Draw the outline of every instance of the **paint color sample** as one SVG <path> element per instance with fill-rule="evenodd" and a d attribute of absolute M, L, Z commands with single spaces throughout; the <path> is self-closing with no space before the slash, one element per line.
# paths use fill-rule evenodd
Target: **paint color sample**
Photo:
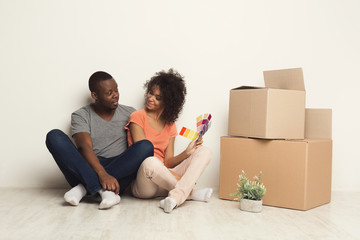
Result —
<path fill-rule="evenodd" d="M 184 128 L 183 126 L 179 134 L 179 135 L 183 136 L 183 135 L 186 130 L 185 126 Z"/>
<path fill-rule="evenodd" d="M 188 136 L 189 139 L 192 139 L 193 138 L 195 133 L 197 133 L 195 131 L 191 130 Z"/>
<path fill-rule="evenodd" d="M 187 137 L 190 132 L 190 129 L 186 129 L 185 134 L 184 132 L 184 137 Z"/>
<path fill-rule="evenodd" d="M 184 127 L 183 127 L 180 132 L 179 135 L 183 136 L 191 140 L 197 139 L 195 138 L 199 135 L 198 134 L 197 132 L 190 129 L 188 129 Z"/>
<path fill-rule="evenodd" d="M 198 133 L 196 132 L 195 131 L 194 137 L 191 139 L 193 140 L 197 138 L 198 137 Z"/>
<path fill-rule="evenodd" d="M 196 131 L 190 130 L 189 134 L 188 134 L 187 138 L 191 139 L 193 136 L 195 132 Z"/>
<path fill-rule="evenodd" d="M 197 138 L 197 137 L 201 138 L 208 130 L 210 128 L 211 124 L 212 115 L 210 114 L 206 114 L 202 115 L 199 115 L 196 119 L 196 123 L 197 131 L 194 131 L 183 126 L 179 134 L 179 135 L 183 136 L 191 140 L 193 140 Z"/>

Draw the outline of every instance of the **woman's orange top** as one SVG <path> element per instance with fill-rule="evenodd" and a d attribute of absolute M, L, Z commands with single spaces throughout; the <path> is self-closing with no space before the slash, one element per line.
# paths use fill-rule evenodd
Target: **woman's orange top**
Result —
<path fill-rule="evenodd" d="M 168 146 L 170 139 L 178 135 L 177 130 L 175 123 L 170 124 L 166 124 L 164 128 L 160 131 L 155 130 L 149 125 L 145 109 L 141 109 L 132 113 L 130 116 L 128 124 L 124 127 L 127 129 L 128 145 L 130 146 L 134 143 L 129 130 L 129 123 L 135 123 L 144 129 L 145 136 L 147 140 L 151 141 L 154 147 L 154 156 L 163 162 L 165 157 L 165 152 Z"/>

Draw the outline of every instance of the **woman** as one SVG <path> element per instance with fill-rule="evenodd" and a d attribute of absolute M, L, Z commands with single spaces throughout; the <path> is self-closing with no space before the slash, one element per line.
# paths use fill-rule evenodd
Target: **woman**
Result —
<path fill-rule="evenodd" d="M 158 72 L 150 80 L 145 83 L 146 92 L 145 101 L 145 108 L 134 112 L 130 116 L 128 125 L 124 128 L 128 129 L 128 137 L 129 145 L 142 140 L 146 139 L 152 142 L 154 146 L 154 156 L 146 158 L 139 169 L 136 179 L 132 184 L 132 193 L 135 197 L 142 198 L 152 198 L 162 196 L 169 196 L 160 202 L 160 206 L 166 213 L 170 213 L 176 206 L 179 206 L 187 199 L 203 201 L 208 201 L 212 193 L 212 189 L 208 188 L 197 190 L 192 190 L 196 182 L 211 159 L 211 153 L 206 147 L 202 146 L 202 139 L 197 139 L 191 142 L 183 152 L 174 157 L 174 143 L 177 132 L 175 122 L 184 105 L 186 92 L 185 84 L 182 75 L 171 69 L 167 72 Z"/>

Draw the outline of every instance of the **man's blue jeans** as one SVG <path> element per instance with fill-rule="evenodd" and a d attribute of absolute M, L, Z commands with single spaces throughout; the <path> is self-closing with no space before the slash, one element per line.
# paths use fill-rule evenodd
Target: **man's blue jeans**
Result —
<path fill-rule="evenodd" d="M 49 132 L 46 137 L 46 145 L 69 184 L 73 187 L 79 184 L 83 184 L 91 195 L 95 195 L 102 187 L 99 181 L 98 176 L 91 166 L 87 162 L 67 135 L 60 130 L 55 129 Z M 154 155 L 154 149 L 152 143 L 147 140 L 143 140 L 137 142 L 131 146 L 119 156 L 108 158 L 97 156 L 100 162 L 107 172 L 107 173 L 116 178 L 120 186 L 120 195 L 126 189 L 133 179 L 135 179 L 138 169 L 143 161 L 148 157 Z"/>

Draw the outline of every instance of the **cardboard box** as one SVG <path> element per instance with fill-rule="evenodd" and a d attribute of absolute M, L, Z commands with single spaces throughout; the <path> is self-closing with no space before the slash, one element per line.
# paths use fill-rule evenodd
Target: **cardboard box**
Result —
<path fill-rule="evenodd" d="M 307 108 L 305 114 L 305 137 L 308 138 L 313 138 L 332 139 L 332 110 L 330 109 L 313 109 Z"/>
<path fill-rule="evenodd" d="M 228 135 L 233 136 L 240 136 L 269 139 L 304 139 L 305 111 L 305 89 L 303 77 L 303 73 L 301 68 L 269 71 L 264 71 L 265 88 L 257 87 L 250 87 L 244 86 L 232 89 L 230 93 Z"/>
<path fill-rule="evenodd" d="M 271 140 L 251 139 L 239 137 L 221 137 L 220 183 L 219 192 L 219 197 L 223 199 L 234 200 L 229 194 L 237 191 L 238 176 L 243 169 L 250 180 L 262 170 L 263 176 L 263 183 L 268 190 L 263 200 L 264 205 L 281 207 L 302 210 L 307 210 L 330 202 L 331 198 L 332 149 L 332 139 L 326 139 L 283 140 Z"/>

